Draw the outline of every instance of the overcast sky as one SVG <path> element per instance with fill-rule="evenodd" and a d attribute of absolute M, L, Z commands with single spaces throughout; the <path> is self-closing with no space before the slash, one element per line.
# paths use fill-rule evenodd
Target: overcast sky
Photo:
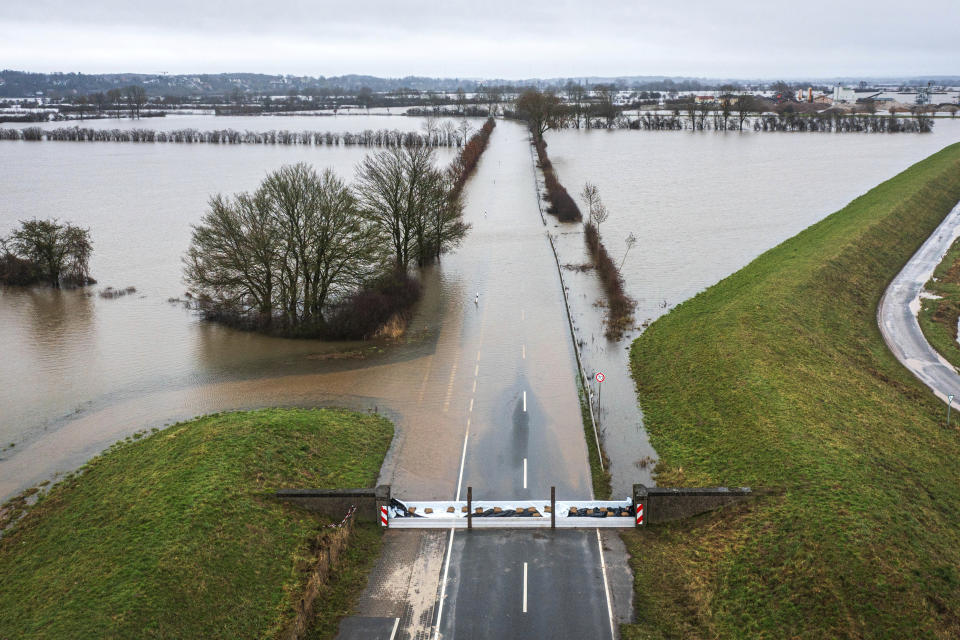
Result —
<path fill-rule="evenodd" d="M 960 74 L 960 0 L 930 0 L 894 3 L 887 0 L 808 0 L 786 3 L 775 0 L 742 0 L 738 2 L 639 0 L 565 2 L 561 0 L 472 1 L 288 0 L 227 1 L 187 0 L 134 1 L 128 0 L 10 0 L 0 10 L 0 68 L 36 71 L 183 73 L 239 71 L 331 76 L 352 73 L 394 77 L 408 75 L 519 78 L 564 76 L 669 75 L 752 78 Z"/>

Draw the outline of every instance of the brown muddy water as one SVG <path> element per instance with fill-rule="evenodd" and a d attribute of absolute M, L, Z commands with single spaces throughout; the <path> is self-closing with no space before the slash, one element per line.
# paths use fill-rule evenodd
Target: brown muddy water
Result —
<path fill-rule="evenodd" d="M 211 194 L 254 189 L 267 172 L 299 160 L 334 169 L 347 179 L 368 150 L 355 148 L 221 147 L 210 145 L 159 145 L 7 142 L 0 147 L 0 234 L 6 234 L 21 218 L 56 217 L 90 228 L 94 244 L 91 272 L 99 283 L 84 290 L 0 289 L 0 498 L 57 473 L 70 470 L 113 441 L 136 431 L 225 408 L 306 402 L 294 388 L 269 399 L 244 392 L 232 395 L 214 387 L 222 383 L 353 367 L 389 357 L 378 344 L 332 346 L 316 341 L 283 340 L 229 330 L 199 321 L 191 312 L 167 300 L 184 296 L 180 258 L 189 243 L 191 223 L 198 221 Z M 106 287 L 136 287 L 137 293 L 116 299 L 101 299 L 96 293 Z M 322 356 L 332 350 L 361 353 L 362 358 L 328 360 Z M 436 325 L 437 312 L 424 312 L 420 326 L 425 328 Z M 451 149 L 440 149 L 437 160 L 446 164 L 454 156 Z M 426 279 L 437 289 L 441 277 L 432 275 Z M 437 295 L 428 293 L 425 310 Z"/>
<path fill-rule="evenodd" d="M 596 183 L 611 215 L 600 229 L 607 249 L 618 264 L 623 260 L 626 236 L 632 232 L 639 240 L 624 260 L 622 270 L 628 294 L 637 301 L 636 328 L 617 342 L 603 337 L 602 295 L 593 271 L 565 270 L 577 334 L 588 372 L 601 371 L 606 375 L 600 400 L 600 420 L 613 474 L 614 496 L 624 493 L 635 479 L 648 479 L 656 454 L 646 439 L 629 369 L 629 346 L 644 326 L 678 304 L 748 264 L 752 259 L 840 208 L 869 189 L 960 138 L 960 120 L 938 119 L 932 134 L 866 134 L 567 130 L 547 133 L 548 153 L 561 181 L 572 195 L 580 192 L 585 181 Z M 579 225 L 558 223 L 551 217 L 547 228 L 555 237 L 562 262 L 573 265 L 588 262 Z"/>
<path fill-rule="evenodd" d="M 86 291 L 4 290 L 0 293 L 0 443 L 0 497 L 76 468 L 111 443 L 133 433 L 210 412 L 264 406 L 338 406 L 383 412 L 399 426 L 381 479 L 420 499 L 452 498 L 463 480 L 489 496 L 545 494 L 553 484 L 566 496 L 589 496 L 589 473 L 576 399 L 573 359 L 557 275 L 537 212 L 524 128 L 514 123 L 500 123 L 474 177 L 467 183 L 465 217 L 474 227 L 462 247 L 423 274 L 425 294 L 407 334 L 400 343 L 337 344 L 269 338 L 205 323 L 168 298 L 183 296 L 180 257 L 211 193 L 253 189 L 267 171 L 302 159 L 349 177 L 366 149 L 107 143 L 6 143 L 0 147 L 0 233 L 6 233 L 21 218 L 54 216 L 90 227 L 96 248 L 90 270 L 99 283 Z M 106 287 L 136 287 L 136 294 L 104 300 L 95 293 Z M 453 150 L 439 150 L 439 161 L 450 162 Z M 533 418 L 519 407 L 528 400 Z"/>
<path fill-rule="evenodd" d="M 589 490 L 573 385 L 572 354 L 561 318 L 560 287 L 536 211 L 532 164 L 521 126 L 500 121 L 476 176 L 468 184 L 466 217 L 475 227 L 462 247 L 424 275 L 425 297 L 403 342 L 332 345 L 270 338 L 209 325 L 169 299 L 183 296 L 180 257 L 211 193 L 253 189 L 266 172 L 301 159 L 350 177 L 366 148 L 0 142 L 0 235 L 25 217 L 56 217 L 90 227 L 95 245 L 91 271 L 99 283 L 86 291 L 0 290 L 0 498 L 78 466 L 109 444 L 132 433 L 212 411 L 275 405 L 334 405 L 384 412 L 400 426 L 385 469 L 387 479 L 426 498 L 449 498 L 456 491 L 466 419 L 475 419 L 462 479 L 493 491 L 521 495 L 519 461 L 529 458 L 531 492 L 557 485 L 576 495 Z M 816 134 L 692 134 L 688 132 L 565 132 L 548 134 L 551 157 L 564 184 L 575 193 L 585 179 L 598 183 L 612 216 L 602 229 L 609 251 L 620 260 L 624 235 L 632 230 L 640 240 L 623 266 L 629 292 L 638 302 L 638 323 L 689 297 L 906 166 L 959 137 L 956 123 L 940 120 L 932 136 L 871 136 Z M 627 495 L 630 482 L 650 476 L 635 463 L 654 453 L 646 441 L 625 357 L 630 338 L 611 344 L 602 338 L 602 310 L 593 273 L 564 272 L 588 369 L 605 371 L 600 421 L 614 470 L 615 495 Z M 422 128 L 422 119 L 390 116 L 319 118 L 224 118 L 181 116 L 124 124 L 151 128 L 343 130 Z M 563 262 L 585 261 L 578 229 L 549 221 L 548 230 L 557 236 Z M 522 388 L 543 422 L 543 431 L 528 430 L 502 407 L 517 406 Z M 136 287 L 137 293 L 110 301 L 95 294 L 106 287 Z M 562 434 L 547 439 L 547 424 L 562 425 Z M 83 123 L 112 129 L 116 119 Z M 513 423 L 507 435 L 488 426 Z M 450 149 L 437 152 L 443 163 L 453 157 Z M 484 304 L 472 303 L 479 290 Z"/>

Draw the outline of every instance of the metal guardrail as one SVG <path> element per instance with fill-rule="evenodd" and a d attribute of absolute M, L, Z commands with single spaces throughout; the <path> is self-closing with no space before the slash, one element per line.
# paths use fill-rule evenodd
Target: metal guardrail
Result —
<path fill-rule="evenodd" d="M 618 501 L 572 500 L 561 501 L 551 500 L 499 500 L 435 501 L 402 501 L 393 499 L 389 506 L 385 506 L 387 525 L 392 528 L 634 528 L 636 512 L 630 499 Z"/>

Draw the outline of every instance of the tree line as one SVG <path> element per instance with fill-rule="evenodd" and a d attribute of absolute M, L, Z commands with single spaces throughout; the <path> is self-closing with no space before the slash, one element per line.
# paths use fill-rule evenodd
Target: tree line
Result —
<path fill-rule="evenodd" d="M 557 216 L 560 221 L 568 222 L 582 220 L 582 215 L 576 203 L 558 179 L 546 150 L 547 144 L 542 135 L 551 127 L 551 114 L 558 110 L 559 100 L 554 95 L 534 90 L 529 90 L 520 95 L 515 102 L 516 116 L 526 121 L 531 133 L 532 143 L 537 153 L 539 167 L 543 173 L 546 191 L 546 197 L 549 203 L 548 212 Z"/>
<path fill-rule="evenodd" d="M 527 121 L 536 135 L 542 137 L 548 130 L 590 128 L 655 130 L 741 130 L 752 127 L 755 131 L 896 133 L 905 132 L 927 133 L 933 128 L 934 119 L 926 108 L 914 107 L 909 117 L 899 118 L 891 111 L 890 117 L 877 115 L 870 105 L 863 106 L 864 112 L 846 113 L 834 108 L 812 113 L 798 113 L 802 106 L 789 102 L 778 104 L 755 96 L 727 94 L 710 101 L 686 97 L 666 101 L 667 112 L 647 113 L 634 118 L 628 117 L 614 101 L 615 93 L 612 87 L 595 87 L 591 93 L 578 84 L 566 90 L 566 102 L 554 93 L 531 89 L 522 93 L 505 115 Z"/>
<path fill-rule="evenodd" d="M 453 164 L 445 170 L 437 167 L 434 150 L 426 146 L 395 147 L 369 155 L 357 166 L 354 184 L 349 184 L 329 169 L 318 171 L 304 163 L 284 167 L 268 175 L 255 192 L 211 198 L 207 212 L 193 230 L 191 243 L 184 258 L 186 280 L 205 317 L 241 327 L 293 336 L 360 339 L 369 338 L 391 320 L 405 321 L 420 289 L 412 270 L 437 260 L 464 238 L 470 226 L 463 221 L 460 190 L 492 130 L 492 125 L 478 132 Z"/>
<path fill-rule="evenodd" d="M 0 237 L 0 284 L 22 286 L 44 283 L 56 288 L 63 286 L 84 286 L 95 282 L 89 275 L 89 262 L 92 252 L 92 243 L 89 230 L 67 223 L 62 223 L 55 219 L 33 220 L 24 221 L 6 237 Z"/>
<path fill-rule="evenodd" d="M 242 132 L 230 129 L 212 130 L 181 129 L 169 131 L 159 131 L 148 129 L 103 129 L 72 127 L 45 129 L 40 127 L 12 128 L 0 128 L 0 140 L 91 142 L 178 143 L 197 144 L 252 144 L 330 146 L 409 147 L 462 147 L 471 128 L 439 127 L 423 133 L 385 129 L 356 132 L 336 132 L 275 130 L 260 132 L 246 131 Z"/>

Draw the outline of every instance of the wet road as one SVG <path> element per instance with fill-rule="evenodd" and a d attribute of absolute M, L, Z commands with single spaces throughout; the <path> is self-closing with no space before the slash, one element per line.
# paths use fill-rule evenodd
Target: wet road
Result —
<path fill-rule="evenodd" d="M 476 499 L 548 499 L 551 485 L 556 487 L 558 499 L 592 498 L 592 486 L 576 385 L 576 366 L 557 268 L 538 213 L 527 131 L 515 123 L 500 121 L 474 176 L 467 183 L 465 219 L 474 226 L 462 247 L 443 261 L 443 278 L 460 283 L 460 299 L 451 299 L 434 352 L 422 363 L 425 394 L 417 408 L 421 421 L 406 425 L 383 479 L 392 483 L 394 494 L 402 499 L 465 499 L 468 486 Z M 397 638 L 529 638 L 546 637 L 611 638 L 610 602 L 603 570 L 601 540 L 596 530 L 445 532 L 389 531 L 384 553 L 359 607 L 361 616 L 376 618 L 400 617 Z M 345 627 L 341 639 L 360 637 Z"/>
<path fill-rule="evenodd" d="M 463 383 L 468 412 L 462 460 L 462 476 L 452 497 L 464 499 L 469 485 L 475 499 L 545 499 L 554 485 L 559 499 L 593 497 L 575 379 L 576 365 L 554 260 L 538 212 L 526 132 L 510 123 L 499 123 L 489 149 L 467 192 L 468 209 L 486 211 L 486 216 L 477 220 L 466 250 L 474 256 L 480 302 L 464 324 L 466 378 Z M 609 637 L 612 631 L 597 531 L 486 531 L 450 533 L 435 638 L 464 638 Z M 512 256 L 508 263 L 490 260 L 491 254 Z"/>
<path fill-rule="evenodd" d="M 945 402 L 948 395 L 960 396 L 960 377 L 955 368 L 930 346 L 923 335 L 917 319 L 921 291 L 950 246 L 960 235 L 960 204 L 958 204 L 909 261 L 888 287 L 878 308 L 878 324 L 885 341 L 898 360 Z"/>

